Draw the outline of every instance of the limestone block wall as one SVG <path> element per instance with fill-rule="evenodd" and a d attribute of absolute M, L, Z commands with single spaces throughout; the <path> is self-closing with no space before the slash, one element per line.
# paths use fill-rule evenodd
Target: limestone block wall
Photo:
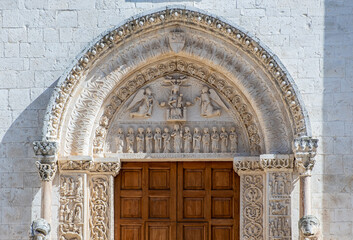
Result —
<path fill-rule="evenodd" d="M 49 98 L 56 81 L 79 53 L 100 33 L 133 15 L 156 8 L 174 4 L 196 7 L 230 20 L 255 35 L 279 57 L 294 79 L 305 102 L 311 121 L 313 136 L 320 139 L 316 166 L 313 173 L 313 212 L 321 219 L 323 239 L 350 239 L 353 232 L 353 145 L 353 50 L 353 2 L 349 0 L 200 0 L 193 1 L 137 0 L 0 0 L 0 205 L 0 239 L 27 239 L 30 221 L 40 216 L 40 183 L 35 167 L 31 142 L 41 138 L 41 124 Z M 298 217 L 297 189 L 294 189 L 293 215 Z M 54 195 L 53 206 L 53 218 L 56 219 L 58 200 Z M 293 239 L 297 239 L 296 218 L 293 218 Z M 54 190 L 57 189 L 58 178 L 54 183 Z M 55 228 L 52 235 L 56 235 Z"/>

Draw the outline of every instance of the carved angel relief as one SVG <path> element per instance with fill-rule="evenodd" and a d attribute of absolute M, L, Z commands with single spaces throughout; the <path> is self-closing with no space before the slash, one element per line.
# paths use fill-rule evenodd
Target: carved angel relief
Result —
<path fill-rule="evenodd" d="M 228 109 L 227 107 L 216 92 L 215 90 L 211 89 L 210 89 L 206 86 L 204 86 L 201 91 L 201 95 L 194 100 L 200 100 L 200 108 L 201 116 L 206 118 L 210 118 L 221 115 L 221 108 Z"/>
<path fill-rule="evenodd" d="M 154 98 L 152 92 L 149 88 L 145 88 L 147 89 L 142 89 L 138 91 L 129 105 L 127 109 L 132 110 L 130 113 L 131 118 L 147 118 L 151 117 L 153 108 L 153 104 Z"/>

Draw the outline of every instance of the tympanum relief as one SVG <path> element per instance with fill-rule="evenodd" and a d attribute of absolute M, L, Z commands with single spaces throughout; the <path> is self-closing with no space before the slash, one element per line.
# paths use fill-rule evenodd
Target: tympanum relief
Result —
<path fill-rule="evenodd" d="M 123 105 L 113 118 L 106 134 L 105 153 L 132 153 L 136 154 L 143 153 L 159 153 L 163 154 L 180 153 L 197 154 L 201 153 L 234 155 L 249 152 L 249 147 L 246 130 L 239 118 L 239 113 L 226 104 L 221 94 L 217 93 L 215 89 L 192 77 L 177 73 L 175 73 L 160 78 L 148 84 L 127 99 Z"/>

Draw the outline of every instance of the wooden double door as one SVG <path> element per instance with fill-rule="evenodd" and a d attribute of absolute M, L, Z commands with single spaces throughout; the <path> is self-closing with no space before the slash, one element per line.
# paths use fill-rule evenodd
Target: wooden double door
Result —
<path fill-rule="evenodd" d="M 239 177 L 234 173 L 231 162 L 169 162 L 159 163 L 123 163 L 121 171 L 115 180 L 115 240 L 234 240 L 239 239 Z"/>

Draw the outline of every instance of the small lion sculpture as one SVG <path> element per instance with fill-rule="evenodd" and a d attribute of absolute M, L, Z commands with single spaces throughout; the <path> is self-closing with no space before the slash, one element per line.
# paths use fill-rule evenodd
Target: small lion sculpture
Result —
<path fill-rule="evenodd" d="M 308 240 L 315 240 L 319 239 L 318 237 L 319 233 L 319 229 L 320 225 L 319 220 L 314 216 L 312 215 L 308 215 L 303 217 L 299 220 L 299 230 L 301 237 L 301 239 Z"/>
<path fill-rule="evenodd" d="M 47 240 L 51 229 L 50 224 L 44 219 L 40 218 L 38 219 L 33 221 L 31 225 L 31 231 L 30 240 Z"/>

